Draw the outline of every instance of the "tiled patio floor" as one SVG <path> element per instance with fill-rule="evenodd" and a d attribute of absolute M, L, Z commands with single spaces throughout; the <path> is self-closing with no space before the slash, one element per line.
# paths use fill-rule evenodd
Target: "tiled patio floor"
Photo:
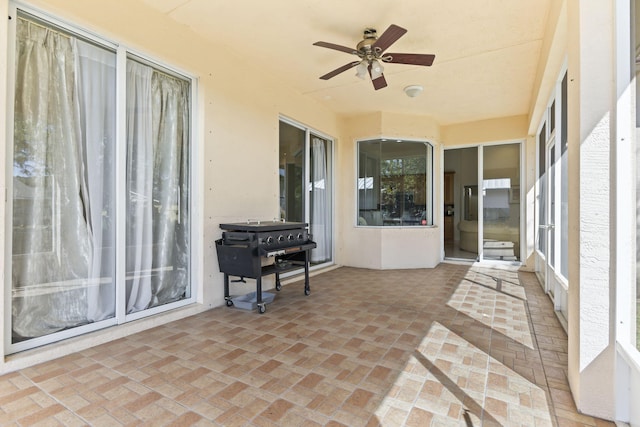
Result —
<path fill-rule="evenodd" d="M 311 278 L 311 296 L 305 297 L 300 282 L 284 286 L 264 315 L 225 306 L 28 369 L 0 377 L 0 425 L 81 425 L 104 426 L 133 425 L 316 426 L 605 426 L 613 424 L 576 413 L 566 378 L 567 338 L 533 274 L 444 263 L 434 269 L 377 271 L 343 267 Z"/>

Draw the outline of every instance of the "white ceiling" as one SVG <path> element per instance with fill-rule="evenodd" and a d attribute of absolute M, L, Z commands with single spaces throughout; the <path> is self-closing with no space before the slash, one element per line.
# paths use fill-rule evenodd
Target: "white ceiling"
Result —
<path fill-rule="evenodd" d="M 260 70 L 281 79 L 297 91 L 315 99 L 337 112 L 348 115 L 379 111 L 432 116 L 443 125 L 498 117 L 528 114 L 531 106 L 535 78 L 551 0 L 379 0 L 371 2 L 347 0 L 142 0 L 146 4 L 236 54 L 251 59 Z M 311 45 L 318 40 L 354 48 L 362 38 L 363 30 L 368 27 L 377 29 L 379 35 L 392 23 L 409 31 L 389 48 L 389 52 L 436 54 L 434 64 L 430 67 L 395 64 L 384 64 L 387 87 L 375 92 L 370 81 L 357 79 L 354 68 L 326 81 L 318 77 L 358 58 L 353 55 Z M 416 84 L 424 86 L 424 92 L 416 98 L 408 98 L 403 91 L 403 87 Z"/>

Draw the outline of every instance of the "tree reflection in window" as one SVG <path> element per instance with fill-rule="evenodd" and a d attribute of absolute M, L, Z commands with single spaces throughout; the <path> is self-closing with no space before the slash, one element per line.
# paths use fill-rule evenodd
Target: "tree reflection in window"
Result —
<path fill-rule="evenodd" d="M 359 156 L 358 195 L 359 225 L 376 226 L 415 226 L 432 224 L 432 145 L 423 142 L 407 141 L 389 141 L 381 139 L 377 140 L 359 142 L 358 147 Z"/>

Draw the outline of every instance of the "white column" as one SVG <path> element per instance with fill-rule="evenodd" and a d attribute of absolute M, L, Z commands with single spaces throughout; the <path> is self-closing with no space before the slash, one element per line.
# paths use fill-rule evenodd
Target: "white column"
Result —
<path fill-rule="evenodd" d="M 615 90 L 614 43 L 614 0 L 585 1 L 568 0 L 568 35 L 569 119 L 568 128 L 569 148 L 569 260 L 570 268 L 568 333 L 569 337 L 569 381 L 578 410 L 586 414 L 612 419 L 615 411 L 614 372 L 615 349 L 612 328 L 614 320 L 613 287 L 610 279 L 611 221 L 610 197 L 611 161 L 612 115 Z"/>

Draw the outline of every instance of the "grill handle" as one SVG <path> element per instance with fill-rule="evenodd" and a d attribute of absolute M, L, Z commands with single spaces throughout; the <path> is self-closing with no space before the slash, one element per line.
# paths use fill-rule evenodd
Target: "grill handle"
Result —
<path fill-rule="evenodd" d="M 233 241 L 238 242 L 247 242 L 251 241 L 253 236 L 246 235 L 248 236 L 244 237 L 228 236 L 225 237 L 225 241 L 229 242 Z"/>

